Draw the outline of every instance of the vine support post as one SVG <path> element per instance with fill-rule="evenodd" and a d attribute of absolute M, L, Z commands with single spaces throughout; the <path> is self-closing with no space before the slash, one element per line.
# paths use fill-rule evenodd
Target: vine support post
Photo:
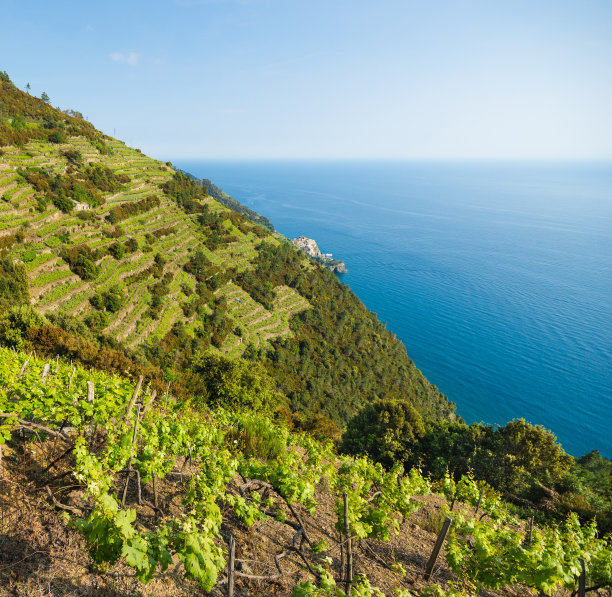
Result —
<path fill-rule="evenodd" d="M 127 475 L 123 493 L 122 496 L 122 506 L 125 506 L 126 497 L 131 475 L 131 469 L 133 457 L 133 447 L 136 441 L 137 434 L 140 415 L 140 406 L 138 403 L 137 407 L 136 416 L 132 440 L 132 448 L 129 459 L 127 469 Z"/>
<path fill-rule="evenodd" d="M 348 497 L 347 493 L 343 493 L 344 511 L 344 517 L 346 541 L 346 554 L 347 552 L 346 561 L 346 586 L 345 591 L 349 596 L 351 592 L 351 586 L 353 578 L 353 569 L 352 548 L 349 519 L 349 510 Z"/>
<path fill-rule="evenodd" d="M 234 585 L 235 577 L 234 579 L 235 557 L 235 540 L 233 535 L 230 535 L 229 543 L 230 547 L 228 567 L 228 597 L 233 597 L 234 591 Z"/>
<path fill-rule="evenodd" d="M 129 416 L 131 412 L 131 411 L 136 403 L 141 386 L 143 382 L 143 377 L 144 376 L 140 375 L 136 386 L 134 391 L 127 409 L 127 416 Z"/>
<path fill-rule="evenodd" d="M 41 380 L 43 384 L 46 382 L 46 379 L 49 373 L 50 368 L 50 364 L 48 363 L 46 363 L 43 368 L 42 374 L 41 376 Z"/>
<path fill-rule="evenodd" d="M 532 542 L 533 528 L 534 520 L 534 516 L 529 517 L 529 524 L 527 536 L 525 542 L 526 546 L 530 546 Z"/>
<path fill-rule="evenodd" d="M 585 561 L 582 557 L 580 560 L 581 572 L 579 579 L 578 590 L 578 597 L 585 597 L 586 593 L 586 580 Z"/>
<path fill-rule="evenodd" d="M 24 374 L 26 370 L 31 355 L 27 357 L 22 366 L 20 370 L 18 375 L 18 379 L 22 377 Z"/>
<path fill-rule="evenodd" d="M 343 577 L 345 573 L 346 565 L 346 556 L 344 538 L 344 533 L 340 531 L 340 565 L 341 577 Z"/>
<path fill-rule="evenodd" d="M 438 536 L 432 552 L 426 567 L 425 573 L 424 577 L 426 581 L 430 580 L 432 573 L 438 557 L 440 551 L 444 542 L 452 521 L 451 517 L 446 517 L 443 524 L 442 528 Z"/>
<path fill-rule="evenodd" d="M 95 388 L 94 383 L 88 380 L 87 383 L 87 402 L 93 405 L 94 403 Z M 93 420 L 93 415 L 92 417 L 92 421 L 90 421 L 89 430 L 90 437 L 94 436 L 93 435 L 93 427 L 94 429 Z"/>
<path fill-rule="evenodd" d="M 87 401 L 92 404 L 94 403 L 94 399 L 95 389 L 94 383 L 90 381 L 87 381 Z"/>
<path fill-rule="evenodd" d="M 158 498 L 157 481 L 157 477 L 154 473 L 153 476 L 152 480 L 153 484 L 154 502 L 154 504 L 157 509 L 158 505 Z"/>
<path fill-rule="evenodd" d="M 478 501 L 476 506 L 475 509 L 474 516 L 476 516 L 479 510 L 481 503 L 483 495 L 483 489 L 481 489 L 479 495 Z"/>

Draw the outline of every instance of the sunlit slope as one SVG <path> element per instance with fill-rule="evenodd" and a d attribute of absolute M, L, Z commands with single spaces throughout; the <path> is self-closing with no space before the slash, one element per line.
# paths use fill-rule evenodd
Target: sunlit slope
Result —
<path fill-rule="evenodd" d="M 228 197 L 208 181 L 196 181 L 172 167 L 101 133 L 74 111 L 62 112 L 18 89 L 0 71 L 0 278 L 18 275 L 27 278 L 27 288 L 3 298 L 0 283 L 0 305 L 27 301 L 44 315 L 66 314 L 86 324 L 98 338 L 137 354 L 138 359 L 161 368 L 176 379 L 187 377 L 200 356 L 207 351 L 263 364 L 294 411 L 323 413 L 341 426 L 367 403 L 380 398 L 408 399 L 426 419 L 448 418 L 454 406 L 420 373 L 399 342 L 345 285 L 281 236 L 260 225 L 268 221 Z M 76 327 L 69 319 L 54 317 L 53 325 Z"/>
<path fill-rule="evenodd" d="M 105 330 L 130 345 L 135 345 L 150 336 L 163 337 L 178 320 L 185 321 L 182 307 L 194 291 L 196 279 L 181 268 L 196 248 L 205 252 L 208 258 L 223 271 L 231 268 L 245 269 L 256 252 L 255 245 L 262 241 L 252 233 L 244 234 L 237 229 L 232 231 L 237 240 L 213 252 L 204 247 L 195 215 L 187 214 L 160 190 L 160 186 L 172 177 L 174 169 L 114 140 L 106 142 L 112 153 L 104 156 L 88 139 L 73 136 L 65 145 L 34 140 L 23 147 L 5 147 L 0 162 L 0 223 L 2 236 L 23 232 L 23 240 L 11 249 L 11 256 L 23 262 L 28 274 L 31 302 L 44 312 L 61 308 L 74 316 L 84 316 L 91 308 L 90 299 L 97 293 L 116 290 L 122 294 L 121 307 L 115 312 L 109 312 Z M 42 168 L 54 175 L 64 173 L 71 167 L 63 153 L 78 150 L 86 163 L 94 163 L 109 167 L 115 173 L 130 177 L 119 191 L 104 193 L 105 204 L 95 207 L 80 204 L 70 213 L 64 213 L 51 204 L 43 212 L 37 211 L 37 191 L 18 174 L 17 169 Z M 289 335 L 288 317 L 309 305 L 307 301 L 286 287 L 271 311 L 255 303 L 242 290 L 243 300 L 234 295 L 237 288 L 227 281 L 215 294 L 228 297 L 228 312 L 241 326 L 243 333 L 241 338 L 231 333 L 219 349 L 237 356 L 252 341 L 257 346 L 273 337 Z M 135 252 L 118 258 L 108 253 L 95 262 L 100 271 L 92 280 L 82 280 L 61 256 L 63 248 L 86 244 L 93 249 L 104 250 L 116 243 L 124 243 L 133 238 L 139 245 Z M 158 318 L 151 317 L 150 310 L 152 296 L 149 288 L 158 280 L 150 276 L 140 279 L 138 275 L 153 267 L 157 253 L 164 258 L 163 274 L 172 273 L 172 278 Z M 126 203 L 141 201 L 152 194 L 160 198 L 159 206 L 128 218 L 113 226 L 107 219 L 111 209 Z M 230 211 L 210 197 L 207 199 L 213 212 Z M 85 214 L 91 219 L 80 219 Z"/>

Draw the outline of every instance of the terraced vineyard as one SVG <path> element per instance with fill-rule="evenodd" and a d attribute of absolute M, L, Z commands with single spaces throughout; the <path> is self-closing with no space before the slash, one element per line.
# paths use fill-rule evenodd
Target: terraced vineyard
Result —
<path fill-rule="evenodd" d="M 9 256 L 24 264 L 29 283 L 31 302 L 43 313 L 60 310 L 83 319 L 91 310 L 91 301 L 96 294 L 115 291 L 122 297 L 119 309 L 108 311 L 104 329 L 130 346 L 135 346 L 151 337 L 162 338 L 178 320 L 184 320 L 183 307 L 195 290 L 196 282 L 193 276 L 181 269 L 195 251 L 201 251 L 222 272 L 247 270 L 257 254 L 256 245 L 262 240 L 250 231 L 243 232 L 233 225 L 230 230 L 236 240 L 213 251 L 204 246 L 205 238 L 195 215 L 187 213 L 159 188 L 175 174 L 171 166 L 150 158 L 116 140 L 105 138 L 106 149 L 104 154 L 86 137 L 73 137 L 65 145 L 35 140 L 22 147 L 2 147 L 0 162 L 0 239 L 22 232 L 24 238 L 10 249 Z M 293 290 L 281 286 L 272 310 L 266 309 L 229 280 L 215 291 L 215 296 L 227 298 L 227 314 L 237 325 L 218 349 L 233 356 L 239 356 L 250 343 L 260 346 L 270 339 L 291 334 L 287 320 L 294 314 L 308 307 L 308 302 Z M 78 151 L 84 165 L 99 164 L 129 179 L 118 192 L 103 192 L 104 202 L 97 207 L 78 203 L 72 213 L 64 213 L 52 204 L 40 209 L 40 194 L 17 170 L 41 168 L 51 177 L 62 176 L 72 170 L 67 154 Z M 74 273 L 69 262 L 61 257 L 62 251 L 83 245 L 106 253 L 96 261 L 96 276 L 87 280 Z M 151 288 L 158 280 L 146 273 L 154 267 L 156 254 L 165 260 L 160 275 L 169 274 L 172 278 L 159 310 L 153 314 Z M 145 213 L 136 213 L 113 226 L 109 220 L 111 209 L 142 201 L 151 196 L 159 197 L 159 204 Z M 107 252 L 113 244 L 131 242 L 135 250 L 118 258 Z M 209 196 L 206 201 L 211 214 L 229 212 L 227 208 Z"/>
<path fill-rule="evenodd" d="M 0 70 L 0 336 L 6 343 L 88 359 L 107 349 L 122 354 L 104 362 L 122 373 L 130 367 L 116 365 L 124 359 L 158 368 L 162 377 L 186 384 L 179 392 L 198 392 L 206 377 L 197 367 L 202 357 L 242 366 L 263 368 L 290 409 L 313 415 L 317 413 L 334 420 L 333 434 L 366 404 L 383 396 L 411 400 L 425 419 L 447 418 L 454 406 L 426 380 L 407 355 L 403 346 L 332 273 L 315 263 L 272 228 L 272 223 L 234 200 L 208 180 L 197 180 L 102 133 L 72 110 L 63 112 L 13 86 L 7 74 Z M 77 344 L 83 351 L 71 352 Z M 22 308 L 29 302 L 35 309 Z"/>

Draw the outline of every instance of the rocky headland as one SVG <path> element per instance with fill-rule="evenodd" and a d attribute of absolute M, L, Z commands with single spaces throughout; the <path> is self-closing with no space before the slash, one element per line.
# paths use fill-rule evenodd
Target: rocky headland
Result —
<path fill-rule="evenodd" d="M 315 240 L 302 236 L 301 236 L 292 240 L 294 244 L 305 252 L 313 259 L 331 271 L 340 274 L 347 273 L 347 269 L 344 262 L 333 258 L 332 254 L 325 254 L 321 252 Z"/>

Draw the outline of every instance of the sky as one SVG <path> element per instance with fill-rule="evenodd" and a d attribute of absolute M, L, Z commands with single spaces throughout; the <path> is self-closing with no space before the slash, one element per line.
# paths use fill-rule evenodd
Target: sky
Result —
<path fill-rule="evenodd" d="M 387 0 L 130 0 L 97 2 L 32 0 L 3 0 L 0 42 L 0 66 L 20 89 L 30 83 L 32 95 L 48 94 L 54 106 L 79 110 L 98 128 L 159 159 L 612 159 L 612 2 L 608 0 Z"/>

